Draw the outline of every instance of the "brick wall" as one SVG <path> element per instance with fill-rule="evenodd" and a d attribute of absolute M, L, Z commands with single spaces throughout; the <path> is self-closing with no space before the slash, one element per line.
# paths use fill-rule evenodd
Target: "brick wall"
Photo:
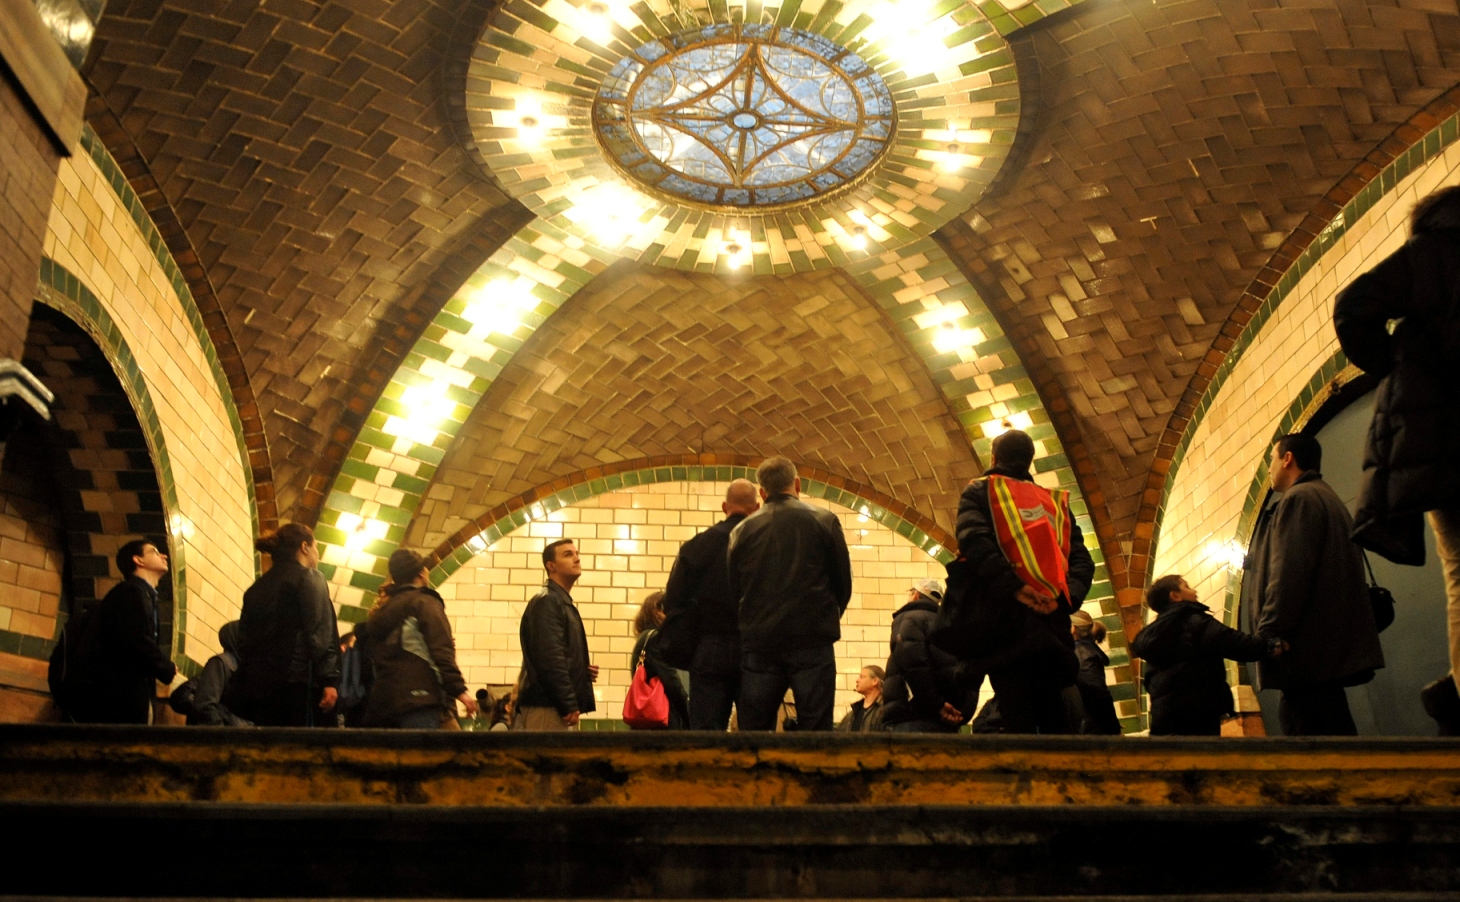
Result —
<path fill-rule="evenodd" d="M 57 494 L 47 460 L 49 448 L 36 429 L 21 428 L 5 444 L 4 459 L 0 466 L 0 629 L 50 639 L 61 602 L 65 539 Z"/>
<path fill-rule="evenodd" d="M 499 540 L 458 570 L 440 586 L 456 635 L 459 662 L 470 686 L 513 684 L 521 664 L 518 628 L 526 603 L 543 583 L 540 554 L 545 542 L 564 537 L 575 539 L 583 555 L 584 575 L 573 595 L 584 620 L 593 661 L 601 666 L 596 717 L 617 720 L 630 678 L 629 657 L 635 638 L 631 623 L 648 593 L 663 588 L 681 543 L 724 517 L 719 508 L 727 485 L 720 483 L 663 483 L 606 493 L 560 510 Z M 836 646 L 838 672 L 836 717 L 859 697 L 851 690 L 858 671 L 868 664 L 886 665 L 892 612 L 904 602 L 906 591 L 916 579 L 944 576 L 944 567 L 892 530 L 834 503 L 808 498 L 808 502 L 834 511 L 841 518 L 852 557 L 854 594 L 842 621 L 842 639 Z"/>
<path fill-rule="evenodd" d="M 0 79 L 0 193 L 0 356 L 19 360 L 25 340 L 26 329 L 39 271 L 46 218 L 56 177 L 59 157 L 6 72 Z"/>

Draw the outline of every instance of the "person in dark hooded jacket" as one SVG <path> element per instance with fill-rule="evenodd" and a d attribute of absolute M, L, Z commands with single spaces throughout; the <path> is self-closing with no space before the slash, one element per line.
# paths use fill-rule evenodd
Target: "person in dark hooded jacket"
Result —
<path fill-rule="evenodd" d="M 1158 616 L 1139 632 L 1129 647 L 1132 655 L 1145 661 L 1143 677 L 1150 700 L 1150 735 L 1219 736 L 1222 719 L 1235 711 L 1230 687 L 1227 681 L 1224 660 L 1255 661 L 1278 656 L 1285 647 L 1281 640 L 1248 635 L 1219 623 L 1199 601 L 1196 591 L 1179 575 L 1168 575 L 1156 580 L 1147 592 L 1147 604 Z"/>
<path fill-rule="evenodd" d="M 1364 478 L 1353 530 L 1354 541 L 1396 563 L 1419 566 L 1425 562 L 1422 516 L 1427 512 L 1445 570 L 1448 605 L 1449 653 L 1452 674 L 1460 673 L 1460 185 L 1432 192 L 1417 204 L 1411 216 L 1411 237 L 1405 244 L 1338 294 L 1333 323 L 1347 359 L 1370 375 L 1382 377 L 1364 451 Z M 1451 718 L 1450 729 L 1460 731 L 1460 718 Z"/>
<path fill-rule="evenodd" d="M 240 631 L 240 621 L 231 621 L 220 628 L 218 635 L 222 651 L 206 662 L 201 673 L 194 681 L 194 692 L 191 712 L 187 717 L 187 725 L 252 727 L 252 723 L 234 714 L 222 702 L 223 695 L 229 681 L 238 668 L 237 650 Z"/>
<path fill-rule="evenodd" d="M 971 717 L 976 706 L 976 690 L 971 694 L 958 686 L 959 662 L 954 656 L 933 645 L 931 641 L 944 591 L 944 584 L 938 579 L 923 579 L 910 589 L 908 601 L 894 614 L 891 637 L 891 650 L 883 682 L 881 716 L 883 726 L 893 732 L 956 732 Z"/>

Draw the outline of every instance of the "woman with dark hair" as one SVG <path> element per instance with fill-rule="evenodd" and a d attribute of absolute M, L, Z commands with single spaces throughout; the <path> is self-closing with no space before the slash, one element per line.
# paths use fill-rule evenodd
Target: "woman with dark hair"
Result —
<path fill-rule="evenodd" d="M 318 572 L 319 552 L 311 529 L 293 522 L 256 541 L 256 548 L 271 558 L 271 568 L 245 592 L 239 628 L 239 668 L 230 683 L 224 702 L 230 710 L 260 726 L 332 726 L 340 672 L 340 643 L 335 613 L 323 576 Z"/>
<path fill-rule="evenodd" d="M 630 657 L 630 669 L 635 672 L 641 662 L 645 667 L 647 678 L 658 678 L 664 687 L 670 707 L 669 729 L 679 730 L 688 729 L 688 699 L 676 669 L 659 658 L 651 641 L 665 620 L 662 604 L 664 596 L 663 591 L 655 591 L 646 598 L 635 618 L 634 627 L 638 637 Z"/>
<path fill-rule="evenodd" d="M 1075 652 L 1080 664 L 1077 685 L 1083 708 L 1083 719 L 1078 732 L 1085 734 L 1106 735 L 1120 735 L 1122 730 L 1106 680 L 1106 669 L 1109 664 L 1109 657 L 1100 646 L 1107 636 L 1106 627 L 1086 611 L 1078 610 L 1071 617 L 1071 632 L 1075 642 Z"/>

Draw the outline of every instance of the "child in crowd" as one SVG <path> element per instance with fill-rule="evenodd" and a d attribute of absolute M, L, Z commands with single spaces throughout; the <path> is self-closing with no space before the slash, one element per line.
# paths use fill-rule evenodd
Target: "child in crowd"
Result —
<path fill-rule="evenodd" d="M 1280 639 L 1267 640 L 1227 627 L 1215 619 L 1198 599 L 1197 593 L 1180 575 L 1168 575 L 1156 580 L 1147 592 L 1147 605 L 1158 615 L 1130 643 L 1130 653 L 1145 661 L 1143 677 L 1150 700 L 1150 735 L 1219 736 L 1222 718 L 1234 712 L 1231 689 L 1226 679 L 1224 659 L 1248 662 L 1281 655 L 1286 646 Z"/>

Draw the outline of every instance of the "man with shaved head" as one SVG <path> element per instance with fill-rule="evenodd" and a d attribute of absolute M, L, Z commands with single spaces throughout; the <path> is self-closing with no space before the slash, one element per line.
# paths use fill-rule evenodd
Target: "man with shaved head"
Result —
<path fill-rule="evenodd" d="M 693 730 L 725 731 L 739 694 L 741 661 L 737 600 L 729 594 L 726 569 L 726 551 L 732 529 L 760 507 L 756 486 L 747 479 L 737 479 L 729 484 L 722 509 L 727 518 L 683 544 L 667 583 L 662 607 L 668 617 L 655 640 L 657 654 L 667 662 L 690 672 L 689 726 Z"/>

